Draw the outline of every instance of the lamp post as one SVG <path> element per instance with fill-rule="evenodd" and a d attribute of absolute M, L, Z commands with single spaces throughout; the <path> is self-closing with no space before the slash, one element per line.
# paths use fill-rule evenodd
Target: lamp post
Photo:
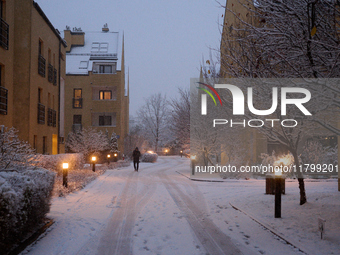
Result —
<path fill-rule="evenodd" d="M 69 164 L 67 163 L 63 163 L 62 168 L 63 166 L 63 185 L 64 187 L 68 187 L 68 180 L 67 182 L 68 172 Z"/>
<path fill-rule="evenodd" d="M 275 171 L 275 218 L 281 218 L 281 203 L 282 185 L 282 173 L 280 168 L 279 171 Z"/>
<path fill-rule="evenodd" d="M 196 155 L 191 155 L 190 159 L 191 158 L 192 173 L 193 176 L 195 173 L 195 167 Z"/>
<path fill-rule="evenodd" d="M 92 169 L 94 173 L 95 171 L 95 163 L 97 159 L 95 156 L 92 156 L 92 160 L 93 164 Z"/>
<path fill-rule="evenodd" d="M 181 159 L 183 155 L 183 151 L 181 149 L 180 153 Z"/>
<path fill-rule="evenodd" d="M 114 162 L 117 162 L 118 160 L 118 153 L 114 153 Z"/>
<path fill-rule="evenodd" d="M 165 155 L 167 156 L 168 150 L 167 148 L 165 151 Z"/>
<path fill-rule="evenodd" d="M 110 164 L 110 160 L 111 156 L 109 153 L 107 156 L 107 160 L 108 166 Z"/>

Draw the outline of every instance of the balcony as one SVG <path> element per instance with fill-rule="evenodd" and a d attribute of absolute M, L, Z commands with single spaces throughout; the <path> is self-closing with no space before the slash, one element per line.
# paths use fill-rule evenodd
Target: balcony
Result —
<path fill-rule="evenodd" d="M 54 68 L 53 73 L 53 85 L 57 85 L 57 70 L 58 69 Z"/>
<path fill-rule="evenodd" d="M 37 121 L 38 119 L 38 124 L 45 124 L 45 106 L 40 103 L 38 103 L 38 117 Z"/>
<path fill-rule="evenodd" d="M 73 98 L 73 108 L 77 108 L 81 109 L 83 105 L 83 98 Z"/>
<path fill-rule="evenodd" d="M 0 114 L 5 115 L 7 115 L 8 96 L 8 90 L 5 88 L 0 86 Z"/>
<path fill-rule="evenodd" d="M 1 22 L 0 29 L 0 46 L 7 50 L 8 50 L 9 32 L 9 26 L 1 17 L 0 22 Z"/>
<path fill-rule="evenodd" d="M 50 126 L 56 127 L 56 111 L 52 109 L 48 108 L 48 116 L 47 125 Z"/>
<path fill-rule="evenodd" d="M 74 133 L 78 133 L 82 131 L 82 124 L 73 124 L 72 126 L 72 130 Z"/>
<path fill-rule="evenodd" d="M 43 77 L 45 77 L 46 61 L 43 56 L 39 54 L 38 59 L 38 73 Z"/>
<path fill-rule="evenodd" d="M 48 64 L 48 80 L 51 84 L 52 83 L 54 79 L 53 74 L 54 76 L 54 69 L 52 65 L 50 64 Z"/>

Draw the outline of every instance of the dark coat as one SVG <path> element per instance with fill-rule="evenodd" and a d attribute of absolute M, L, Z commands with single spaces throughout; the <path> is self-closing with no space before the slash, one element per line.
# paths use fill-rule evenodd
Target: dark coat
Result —
<path fill-rule="evenodd" d="M 141 154 L 139 150 L 135 149 L 133 152 L 132 156 L 134 161 L 139 161 L 139 156 L 140 158 Z"/>

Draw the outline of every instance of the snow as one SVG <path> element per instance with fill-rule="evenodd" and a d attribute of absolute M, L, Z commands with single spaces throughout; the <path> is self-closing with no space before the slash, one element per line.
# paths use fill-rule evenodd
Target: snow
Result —
<path fill-rule="evenodd" d="M 282 196 L 282 219 L 274 219 L 274 196 L 265 194 L 265 180 L 228 180 L 221 182 L 198 182 L 189 179 L 190 169 L 188 159 L 172 156 L 162 157 L 155 163 L 141 163 L 139 172 L 134 172 L 132 166 L 125 168 L 109 170 L 82 190 L 62 198 L 53 198 L 51 210 L 48 216 L 56 221 L 49 231 L 34 244 L 27 248 L 22 254 L 160 254 L 228 254 L 231 250 L 236 254 L 303 254 L 299 249 L 311 254 L 338 254 L 340 247 L 340 194 L 337 190 L 337 180 L 305 180 L 308 201 L 304 206 L 299 206 L 299 194 L 297 181 L 291 180 L 286 182 L 286 194 Z M 326 219 L 326 232 L 322 241 L 317 226 L 317 217 Z M 249 217 L 250 215 L 285 239 L 294 240 L 295 247 L 287 243 Z M 241 209 L 243 211 L 235 210 L 231 205 Z"/>
<path fill-rule="evenodd" d="M 97 62 L 104 61 L 105 59 L 109 59 L 104 62 L 111 62 L 113 58 L 117 64 L 116 70 L 119 71 L 121 70 L 121 61 L 116 60 L 121 60 L 123 43 L 122 32 L 94 32 L 90 31 L 84 34 L 85 39 L 84 46 L 76 46 L 72 47 L 70 53 L 66 53 L 66 74 L 80 74 L 87 75 L 89 71 L 92 71 L 92 66 L 93 62 Z M 108 43 L 107 52 L 97 53 L 91 53 L 92 45 L 94 43 Z M 88 65 L 87 68 L 80 68 L 80 61 L 87 61 Z M 96 61 L 92 61 L 95 57 Z"/>

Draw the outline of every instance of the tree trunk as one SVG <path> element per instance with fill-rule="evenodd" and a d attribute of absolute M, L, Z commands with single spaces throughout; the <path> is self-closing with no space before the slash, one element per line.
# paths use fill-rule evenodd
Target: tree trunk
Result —
<path fill-rule="evenodd" d="M 305 188 L 303 175 L 302 174 L 300 171 L 299 162 L 298 156 L 296 151 L 292 152 L 294 159 L 296 169 L 297 173 L 298 180 L 300 193 L 300 205 L 302 205 L 306 203 L 307 201 Z"/>

